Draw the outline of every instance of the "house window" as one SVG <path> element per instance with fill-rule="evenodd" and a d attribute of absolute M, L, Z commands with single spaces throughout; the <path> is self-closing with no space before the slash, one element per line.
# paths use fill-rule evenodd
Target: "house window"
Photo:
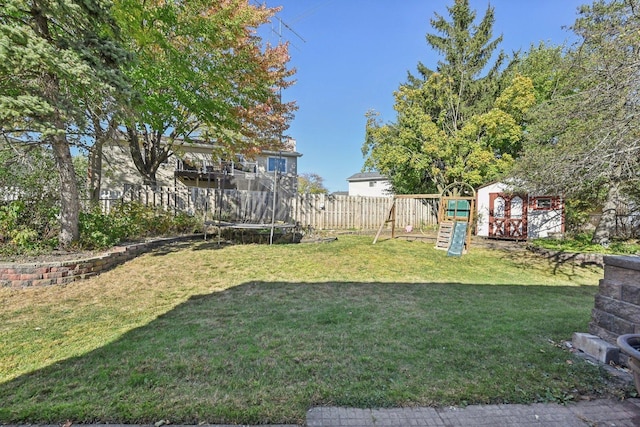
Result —
<path fill-rule="evenodd" d="M 369 187 L 375 187 L 376 185 L 376 181 L 370 181 L 369 183 Z"/>
<path fill-rule="evenodd" d="M 547 197 L 543 198 L 536 198 L 535 201 L 535 209 L 540 210 L 548 210 L 552 209 L 552 199 Z"/>
<path fill-rule="evenodd" d="M 267 166 L 267 170 L 270 172 L 277 171 L 282 173 L 286 172 L 286 159 L 278 157 L 269 157 L 268 159 Z"/>

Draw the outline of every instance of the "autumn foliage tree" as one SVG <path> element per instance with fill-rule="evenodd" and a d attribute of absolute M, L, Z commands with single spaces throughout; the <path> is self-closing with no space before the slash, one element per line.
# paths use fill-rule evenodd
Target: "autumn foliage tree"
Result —
<path fill-rule="evenodd" d="M 324 185 L 324 180 L 321 176 L 316 173 L 303 173 L 298 176 L 298 194 L 327 194 L 328 192 L 327 188 Z"/>
<path fill-rule="evenodd" d="M 127 35 L 131 50 L 136 52 L 137 60 L 127 71 L 140 97 L 125 117 L 126 134 L 133 160 L 145 183 L 155 187 L 157 169 L 181 144 L 195 141 L 214 144 L 218 155 L 241 153 L 249 157 L 261 148 L 282 149 L 283 133 L 287 129 L 295 104 L 281 102 L 279 91 L 292 84 L 287 79 L 294 73 L 285 66 L 289 58 L 286 45 L 264 46 L 255 29 L 269 20 L 277 10 L 250 4 L 248 0 L 170 2 L 158 1 L 116 0 L 117 18 Z"/>

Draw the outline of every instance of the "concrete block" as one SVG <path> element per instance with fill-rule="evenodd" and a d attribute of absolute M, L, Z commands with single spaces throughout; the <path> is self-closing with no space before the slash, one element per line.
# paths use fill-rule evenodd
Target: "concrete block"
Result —
<path fill-rule="evenodd" d="M 640 324 L 640 311 L 638 306 L 622 301 L 610 298 L 603 295 L 597 294 L 595 297 L 595 308 L 626 320 L 636 324 Z"/>
<path fill-rule="evenodd" d="M 598 293 L 613 299 L 620 300 L 622 299 L 622 292 L 623 285 L 616 283 L 610 281 L 605 279 L 601 279 L 599 284 L 599 288 Z"/>
<path fill-rule="evenodd" d="M 624 256 L 613 255 L 609 256 L 605 256 L 604 260 L 607 266 L 614 266 L 629 270 L 635 270 L 640 272 L 640 257 L 636 256 Z"/>
<path fill-rule="evenodd" d="M 572 343 L 574 347 L 580 350 L 604 364 L 609 364 L 610 362 L 619 363 L 619 349 L 618 347 L 603 340 L 597 336 L 586 333 L 580 333 L 576 332 L 573 336 Z"/>

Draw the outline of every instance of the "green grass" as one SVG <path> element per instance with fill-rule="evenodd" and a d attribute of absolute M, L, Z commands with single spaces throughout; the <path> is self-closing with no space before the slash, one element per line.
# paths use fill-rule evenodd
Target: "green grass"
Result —
<path fill-rule="evenodd" d="M 370 237 L 347 236 L 333 243 L 271 246 L 219 246 L 210 242 L 181 245 L 146 255 L 92 279 L 60 287 L 18 290 L 0 289 L 0 423 L 59 423 L 69 419 L 76 423 L 151 423 L 162 419 L 175 423 L 301 423 L 308 408 L 317 405 L 375 407 L 513 402 L 564 401 L 583 395 L 617 396 L 629 391 L 612 389 L 603 370 L 576 359 L 558 344 L 577 331 L 586 331 L 601 270 L 551 264 L 526 252 L 493 251 L 477 248 L 461 258 L 452 258 L 424 243 L 389 240 L 372 245 Z"/>
<path fill-rule="evenodd" d="M 555 251 L 579 253 L 623 254 L 640 254 L 640 244 L 634 240 L 613 240 L 606 247 L 599 244 L 595 244 L 591 243 L 592 234 L 586 233 L 577 235 L 564 239 L 537 239 L 531 242 L 535 246 Z"/>

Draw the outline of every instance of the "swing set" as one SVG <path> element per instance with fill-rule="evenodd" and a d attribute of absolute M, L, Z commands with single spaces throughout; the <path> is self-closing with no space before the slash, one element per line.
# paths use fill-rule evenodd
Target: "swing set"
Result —
<path fill-rule="evenodd" d="M 449 185 L 439 194 L 427 194 L 395 195 L 385 220 L 381 225 L 372 244 L 376 243 L 385 225 L 391 223 L 391 238 L 396 238 L 396 200 L 401 199 L 438 199 L 438 230 L 435 248 L 441 250 L 446 250 L 449 256 L 460 256 L 469 250 L 471 242 L 471 234 L 475 208 L 476 194 L 475 190 L 468 183 L 456 182 Z"/>

